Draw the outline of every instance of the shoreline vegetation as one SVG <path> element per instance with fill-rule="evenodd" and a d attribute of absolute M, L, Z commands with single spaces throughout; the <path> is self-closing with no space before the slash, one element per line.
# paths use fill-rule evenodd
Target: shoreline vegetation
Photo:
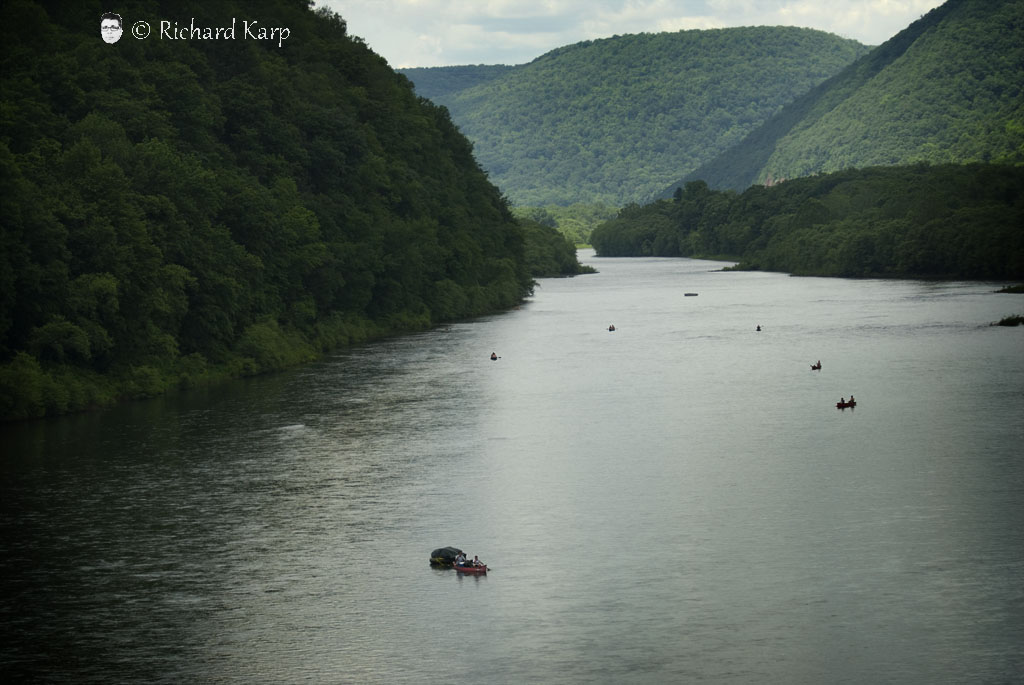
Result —
<path fill-rule="evenodd" d="M 621 209 L 617 217 L 597 227 L 590 238 L 598 256 L 666 256 L 733 255 L 739 258 L 735 270 L 762 270 L 813 276 L 1019 280 L 1024 274 L 1024 166 L 977 164 L 921 165 L 855 169 L 786 181 L 772 186 L 752 186 L 742 193 L 712 190 L 702 181 L 693 181 L 676 190 L 673 198 L 641 206 L 634 204 Z"/>
<path fill-rule="evenodd" d="M 575 205 L 560 206 L 544 191 L 518 209 L 495 184 L 447 109 L 415 93 L 413 84 L 349 31 L 341 15 L 301 3 L 262 3 L 261 20 L 303 38 L 285 51 L 266 41 L 248 41 L 224 50 L 213 41 L 121 41 L 114 50 L 95 36 L 95 12 L 87 7 L 52 13 L 36 2 L 16 0 L 0 7 L 5 25 L 27 27 L 8 40 L 0 84 L 5 92 L 0 150 L 0 422 L 72 413 L 279 370 L 317 359 L 328 351 L 514 308 L 533 292 L 535 279 L 595 272 L 577 261 L 576 246 L 590 244 L 598 256 L 687 256 L 736 261 L 725 270 L 753 269 L 817 276 L 1024 280 L 1024 172 L 1017 143 L 1023 130 L 1018 117 L 994 127 L 996 143 L 941 160 L 981 159 L 1005 162 L 860 168 L 718 192 L 695 180 L 653 204 L 612 207 L 630 173 L 640 171 L 633 193 L 651 183 L 649 166 L 623 154 L 595 164 L 613 193 L 587 194 L 585 178 L 569 175 Z M 652 42 L 667 45 L 686 37 L 665 35 L 592 41 L 556 51 L 525 69 L 544 83 L 546 65 L 619 45 L 629 47 L 628 71 Z M 243 2 L 229 0 L 209 9 L 205 21 L 217 26 L 247 12 Z M 617 139 L 622 125 L 596 115 L 610 102 L 621 110 L 631 99 L 601 97 L 593 119 Z M 738 29 L 688 36 L 707 45 L 760 32 Z M 764 35 L 801 37 L 807 44 L 836 38 L 787 28 Z M 732 115 L 720 108 L 713 118 L 693 121 L 728 130 Z M 971 18 L 985 17 L 984 2 L 963 2 Z M 927 23 L 944 20 L 944 10 L 902 37 L 908 44 Z M 761 116 L 750 112 L 733 137 L 740 137 Z M 1001 71 L 984 82 L 999 92 L 1005 90 Z M 845 40 L 846 62 L 864 47 Z M 526 160 L 567 159 L 564 154 L 529 155 Z M 145 4 L 126 0 L 125 17 Z M 682 90 L 661 90 L 672 104 Z M 560 137 L 578 148 L 576 135 Z"/>
<path fill-rule="evenodd" d="M 286 26 L 303 41 L 282 50 L 264 40 L 240 43 L 227 50 L 211 41 L 122 41 L 113 49 L 96 36 L 96 15 L 88 6 L 50 14 L 38 3 L 15 1 L 0 7 L 4 25 L 32 27 L 12 36 L 5 49 L 2 78 L 4 114 L 0 152 L 0 422 L 77 412 L 287 368 L 316 359 L 329 350 L 513 308 L 532 293 L 536 277 L 582 273 L 572 243 L 551 227 L 515 218 L 507 199 L 476 162 L 471 145 L 444 109 L 415 94 L 411 83 L 349 31 L 342 16 L 300 3 L 264 3 L 260 20 L 271 26 Z M 241 2 L 229 1 L 206 10 L 212 24 L 247 13 Z M 126 3 L 125 17 L 140 13 L 138 2 Z"/>

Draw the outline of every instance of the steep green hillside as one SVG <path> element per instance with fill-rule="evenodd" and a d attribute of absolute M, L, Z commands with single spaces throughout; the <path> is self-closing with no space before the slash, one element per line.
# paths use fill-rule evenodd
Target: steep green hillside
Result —
<path fill-rule="evenodd" d="M 516 67 L 505 65 L 467 65 L 461 66 L 418 68 L 408 68 L 396 70 L 412 81 L 417 94 L 439 103 L 443 102 L 463 91 L 486 83 L 506 74 Z"/>
<path fill-rule="evenodd" d="M 1024 162 L 1024 0 L 950 0 L 838 74 L 789 105 L 741 143 L 663 190 L 663 198 L 687 181 L 701 179 L 713 187 L 742 189 L 752 184 L 852 167 L 925 161 L 933 163 L 983 161 Z"/>
<path fill-rule="evenodd" d="M 492 179 L 516 205 L 571 204 L 575 202 L 600 202 L 617 205 L 650 197 L 684 170 L 694 169 L 737 142 L 796 97 L 840 70 L 868 50 L 864 45 L 818 31 L 780 26 L 617 36 L 563 47 L 467 89 L 435 95 L 435 101 L 448 107 L 456 124 L 473 141 L 475 154 Z M 428 70 L 409 72 L 413 80 L 423 82 Z"/>
<path fill-rule="evenodd" d="M 307 2 L 119 3 L 126 30 L 116 45 L 100 40 L 100 4 L 83 3 L 48 12 L 41 3 L 14 0 L 0 10 L 3 25 L 16 28 L 5 40 L 0 71 L 0 418 L 31 417 L 108 404 L 118 398 L 147 396 L 224 377 L 267 371 L 310 358 L 329 347 L 513 306 L 532 288 L 527 259 L 546 270 L 573 270 L 572 247 L 545 227 L 528 226 L 529 235 L 549 244 L 551 255 L 528 247 L 527 230 L 514 219 L 503 197 L 476 164 L 469 141 L 455 129 L 446 111 L 415 95 L 410 83 L 348 32 L 341 16 L 310 10 Z M 187 26 L 191 17 L 200 26 L 230 27 L 233 18 L 258 17 L 261 26 L 289 28 L 287 40 L 252 40 L 240 34 L 233 40 L 133 39 L 129 28 L 138 19 L 174 18 Z"/>

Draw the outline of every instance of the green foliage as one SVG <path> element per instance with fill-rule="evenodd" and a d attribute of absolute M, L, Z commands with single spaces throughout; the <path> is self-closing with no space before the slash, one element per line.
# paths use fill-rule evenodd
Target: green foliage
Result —
<path fill-rule="evenodd" d="M 577 202 L 615 205 L 647 199 L 674 179 L 708 161 L 736 143 L 797 96 L 831 76 L 869 50 L 856 42 L 818 31 L 788 27 L 761 27 L 620 36 L 558 48 L 527 64 L 509 68 L 468 67 L 402 70 L 416 83 L 418 92 L 449 108 L 460 128 L 473 142 L 481 164 L 515 204 L 532 206 L 567 205 Z"/>
<path fill-rule="evenodd" d="M 35 357 L 26 352 L 19 352 L 10 360 L 0 365 L 0 415 L 7 419 L 29 419 L 76 410 L 109 405 L 123 390 L 116 390 L 110 379 L 87 369 L 70 366 L 49 366 L 45 368 Z"/>
<path fill-rule="evenodd" d="M 555 228 L 574 245 L 587 245 L 590 241 L 590 235 L 595 227 L 615 217 L 619 209 L 609 205 L 601 204 L 575 203 L 569 206 L 547 205 L 543 207 L 522 206 L 513 208 L 513 214 L 520 219 L 526 219 L 547 226 Z"/>
<path fill-rule="evenodd" d="M 682 177 L 682 181 L 666 186 L 659 196 L 668 198 L 677 186 L 691 179 L 705 179 L 712 187 L 742 190 L 753 184 L 851 168 L 893 164 L 986 162 L 1024 164 L 1024 19 L 1024 0 L 949 0 L 835 76 L 796 99 L 733 148 Z"/>
<path fill-rule="evenodd" d="M 0 367 L 0 412 L 6 417 L 14 419 L 36 418 L 45 415 L 46 407 L 43 397 L 44 387 L 51 383 L 45 374 L 36 358 L 26 352 L 18 352 L 13 359 Z"/>
<path fill-rule="evenodd" d="M 485 84 L 503 76 L 516 68 L 508 65 L 466 65 L 456 66 L 417 68 L 406 68 L 396 70 L 410 79 L 419 95 L 436 102 L 441 102 L 445 99 L 468 89 Z"/>
<path fill-rule="evenodd" d="M 33 330 L 29 340 L 29 348 L 38 359 L 60 362 L 67 360 L 88 361 L 91 357 L 90 341 L 89 337 L 83 329 L 57 314 L 51 321 Z"/>
<path fill-rule="evenodd" d="M 552 227 L 527 219 L 521 219 L 520 222 L 527 237 L 526 259 L 532 275 L 539 277 L 571 276 L 583 273 L 593 273 L 593 269 L 579 264 L 576 255 L 576 249 L 574 243 Z"/>
<path fill-rule="evenodd" d="M 0 21 L 20 28 L 6 41 L 0 75 L 0 418 L 27 418 L 109 404 L 121 397 L 144 397 L 301 362 L 331 347 L 513 306 L 531 291 L 526 237 L 504 198 L 475 161 L 469 141 L 456 129 L 446 110 L 414 94 L 411 84 L 348 32 L 343 18 L 304 2 L 204 3 L 126 2 L 117 9 L 125 17 L 196 17 L 197 24 L 224 26 L 234 17 L 255 16 L 266 26 L 288 26 L 292 37 L 281 47 L 270 41 L 134 40 L 128 33 L 114 46 L 98 39 L 99 10 L 91 5 L 51 12 L 31 0 L 13 0 L 0 6 Z"/>
<path fill-rule="evenodd" d="M 267 319 L 249 325 L 243 332 L 236 346 L 236 350 L 244 359 L 246 372 L 252 374 L 282 369 L 315 358 L 315 351 L 300 332 L 283 330 L 275 319 Z"/>
<path fill-rule="evenodd" d="M 906 167 L 876 167 L 792 180 L 772 187 L 752 186 L 740 195 L 733 191 L 711 191 L 703 181 L 690 182 L 670 200 L 660 200 L 644 207 L 631 206 L 593 232 L 592 243 L 601 256 L 728 256 L 741 262 L 741 267 L 814 275 L 838 276 L 939 277 L 1017 279 L 1024 277 L 1024 167 L 979 164 L 931 166 L 920 164 Z"/>

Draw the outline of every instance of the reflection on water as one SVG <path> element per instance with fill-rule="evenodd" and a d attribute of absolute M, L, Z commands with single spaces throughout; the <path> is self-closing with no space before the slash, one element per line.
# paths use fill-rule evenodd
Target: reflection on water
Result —
<path fill-rule="evenodd" d="M 716 263 L 666 259 L 594 260 L 601 274 L 544 282 L 521 310 L 349 350 L 299 370 L 97 414 L 4 427 L 0 559 L 5 588 L 0 608 L 8 633 L 0 663 L 15 679 L 54 682 L 414 682 L 472 678 L 498 682 L 1009 682 L 1024 674 L 1024 514 L 1023 509 L 1024 361 L 1021 330 L 986 326 L 1020 307 L 985 284 L 798 279 L 776 274 L 715 272 Z M 492 565 L 485 577 L 466 577 L 427 566 L 430 549 L 457 544 Z M 854 393 L 857 409 L 838 412 L 833 404 Z"/>

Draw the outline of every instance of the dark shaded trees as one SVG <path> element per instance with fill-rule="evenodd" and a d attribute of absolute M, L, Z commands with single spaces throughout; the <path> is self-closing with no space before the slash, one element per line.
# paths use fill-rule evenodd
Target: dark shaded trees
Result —
<path fill-rule="evenodd" d="M 343 18 L 303 2 L 207 3 L 129 2 L 118 8 L 125 20 L 193 17 L 210 26 L 228 25 L 233 17 L 258 17 L 264 25 L 290 27 L 287 42 L 133 39 L 128 32 L 115 46 L 98 38 L 99 8 L 59 8 L 15 0 L 0 9 L 4 25 L 21 27 L 4 45 L 0 67 L 0 418 L 23 418 L 74 410 L 237 375 L 269 371 L 310 358 L 331 347 L 513 306 L 532 290 L 525 233 L 443 109 L 415 95 L 409 81 L 347 32 Z"/>
<path fill-rule="evenodd" d="M 931 166 L 920 164 L 906 167 L 878 167 L 791 180 L 772 187 L 754 186 L 742 193 L 710 190 L 702 181 L 689 182 L 670 199 L 623 209 L 617 218 L 596 228 L 591 239 L 600 256 L 638 256 L 642 255 L 720 257 L 740 261 L 741 267 L 790 272 L 805 275 L 1024 279 L 1024 167 L 976 164 Z"/>

